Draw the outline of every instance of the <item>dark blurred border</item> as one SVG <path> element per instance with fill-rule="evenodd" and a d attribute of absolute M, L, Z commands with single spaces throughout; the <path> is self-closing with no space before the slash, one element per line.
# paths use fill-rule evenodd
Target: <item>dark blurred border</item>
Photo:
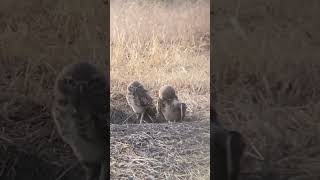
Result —
<path fill-rule="evenodd" d="M 50 114 L 53 84 L 57 74 L 67 64 L 79 61 L 88 61 L 98 65 L 105 73 L 108 83 L 110 83 L 110 5 L 109 0 L 73 0 L 67 1 L 59 0 L 55 1 L 37 0 L 26 1 L 22 0 L 5 0 L 0 2 L 0 134 L 0 180 L 55 180 L 59 177 L 63 180 L 81 179 L 85 177 L 82 169 L 77 162 L 70 148 L 61 139 L 57 134 Z M 110 130 L 107 131 L 106 157 L 108 174 L 110 173 L 109 167 L 110 161 Z M 107 112 L 110 112 L 110 89 L 106 97 L 108 104 Z"/>

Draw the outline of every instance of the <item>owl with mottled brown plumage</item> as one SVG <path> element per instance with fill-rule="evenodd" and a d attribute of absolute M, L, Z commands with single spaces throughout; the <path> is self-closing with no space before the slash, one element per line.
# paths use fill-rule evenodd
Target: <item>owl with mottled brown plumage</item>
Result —
<path fill-rule="evenodd" d="M 174 122 L 183 121 L 183 120 L 185 116 L 187 107 L 185 103 L 179 101 L 178 97 L 177 97 L 175 89 L 172 86 L 166 85 L 162 87 L 161 87 L 159 91 L 159 97 L 157 106 L 158 118 L 163 119 L 164 119 L 169 122 Z"/>
<path fill-rule="evenodd" d="M 54 98 L 52 110 L 52 115 L 58 132 L 62 139 L 68 144 L 69 144 L 77 158 L 85 169 L 87 174 L 87 180 L 105 180 L 106 176 L 105 172 L 106 164 L 104 164 L 106 156 L 105 151 L 107 141 L 108 125 L 109 120 L 108 117 L 106 96 L 109 89 L 104 74 L 97 69 L 94 65 L 84 62 L 80 63 L 77 63 L 66 66 L 58 76 L 55 82 L 54 91 Z"/>
<path fill-rule="evenodd" d="M 132 109 L 138 116 L 137 117 L 140 122 L 140 124 L 145 120 L 151 122 L 154 120 L 155 114 L 153 111 L 155 108 L 153 104 L 153 100 L 151 96 L 148 93 L 148 92 L 141 83 L 137 81 L 133 81 L 128 85 L 126 98 L 129 105 Z"/>

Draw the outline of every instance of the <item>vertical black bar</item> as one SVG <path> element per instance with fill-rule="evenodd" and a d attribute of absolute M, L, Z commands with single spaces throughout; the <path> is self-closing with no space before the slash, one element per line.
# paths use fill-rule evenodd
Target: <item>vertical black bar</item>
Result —
<path fill-rule="evenodd" d="M 210 50 L 210 101 L 211 105 L 210 112 L 210 122 L 214 124 L 215 125 L 221 125 L 218 119 L 218 115 L 216 110 L 217 100 L 218 83 L 219 79 L 218 74 L 218 66 L 217 64 L 218 62 L 215 57 L 215 48 L 214 48 L 216 44 L 214 40 L 214 14 L 213 2 L 211 0 L 210 3 Z"/>
<path fill-rule="evenodd" d="M 212 29 L 213 21 L 213 2 L 214 1 L 210 0 L 210 179 L 214 178 L 213 177 L 213 167 L 212 152 L 213 142 L 211 136 L 212 138 L 211 128 L 212 130 L 212 121 L 213 115 L 212 111 L 213 107 L 213 103 L 212 99 L 213 95 L 212 79 L 213 69 L 213 27 Z"/>
<path fill-rule="evenodd" d="M 236 180 L 239 178 L 240 166 L 239 168 L 241 158 L 243 153 L 243 150 L 245 146 L 242 135 L 236 131 L 231 131 L 225 128 L 221 122 L 218 111 L 217 111 L 219 103 L 219 94 L 221 89 L 220 85 L 224 83 L 220 82 L 221 79 L 221 63 L 223 60 L 219 54 L 219 44 L 221 43 L 221 38 L 215 38 L 219 36 L 217 32 L 218 31 L 217 26 L 219 19 L 216 13 L 219 9 L 221 5 L 218 1 L 210 1 L 210 69 L 210 178 L 214 180 Z M 220 41 L 216 41 L 219 39 Z"/>
<path fill-rule="evenodd" d="M 107 91 L 107 107 L 108 117 L 107 136 L 108 136 L 107 141 L 106 153 L 107 157 L 106 166 L 108 167 L 105 167 L 107 171 L 106 172 L 108 179 L 110 176 L 110 111 L 110 69 L 110 28 L 110 0 L 105 0 L 106 10 L 106 25 L 107 23 L 106 32 L 106 42 L 105 40 L 106 46 L 106 63 L 107 79 L 108 87 L 109 87 Z"/>
<path fill-rule="evenodd" d="M 219 173 L 223 170 L 218 168 L 221 167 L 225 167 L 224 154 L 222 150 L 219 150 L 221 151 L 223 156 L 217 156 L 217 154 L 222 154 L 216 151 L 218 151 L 215 141 L 213 139 L 213 134 L 212 130 L 213 130 L 215 125 L 217 125 L 217 114 L 216 110 L 217 94 L 216 89 L 217 91 L 216 83 L 217 81 L 216 62 L 214 50 L 216 45 L 214 39 L 215 34 L 214 29 L 214 2 L 210 0 L 210 179 L 218 180 L 222 179 L 219 177 Z M 220 164 L 217 166 L 218 162 Z"/>

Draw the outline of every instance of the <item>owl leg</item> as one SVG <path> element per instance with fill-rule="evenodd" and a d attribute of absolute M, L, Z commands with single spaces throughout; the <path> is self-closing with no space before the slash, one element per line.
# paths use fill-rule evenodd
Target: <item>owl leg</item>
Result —
<path fill-rule="evenodd" d="M 143 113 L 145 112 L 141 113 L 140 123 L 141 125 L 144 117 L 144 115 L 146 113 Z"/>
<path fill-rule="evenodd" d="M 139 119 L 140 119 L 140 113 L 136 113 L 136 118 Z"/>
<path fill-rule="evenodd" d="M 137 113 L 137 119 L 141 124 L 140 120 L 141 122 L 142 113 Z"/>
<path fill-rule="evenodd" d="M 150 115 L 151 114 L 147 113 L 148 116 L 152 122 L 153 124 L 154 120 Z"/>

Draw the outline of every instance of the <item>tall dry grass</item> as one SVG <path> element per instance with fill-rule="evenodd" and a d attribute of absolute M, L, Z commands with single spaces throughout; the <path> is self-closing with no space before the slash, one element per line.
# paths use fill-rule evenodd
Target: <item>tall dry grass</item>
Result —
<path fill-rule="evenodd" d="M 9 1 L 1 1 L 0 12 L 0 130 L 0 137 L 1 175 L 0 179 L 19 179 L 18 177 L 37 179 L 57 179 L 61 172 L 77 161 L 70 148 L 61 139 L 55 129 L 50 113 L 53 84 L 56 76 L 66 64 L 79 61 L 88 61 L 92 63 L 99 64 L 101 68 L 106 64 L 107 58 L 106 44 L 107 25 L 106 8 L 102 1 L 59 1 L 52 2 L 40 0 L 23 1 L 19 0 Z M 73 169 L 69 174 L 71 179 L 78 179 L 79 170 Z M 45 166 L 45 177 L 41 176 L 38 171 L 39 166 Z M 28 156 L 21 155 L 23 150 Z M 11 167 L 10 162 L 14 162 Z"/>
<path fill-rule="evenodd" d="M 115 0 L 111 2 L 111 16 L 110 20 L 111 42 L 111 90 L 112 94 L 125 94 L 127 84 L 134 80 L 141 81 L 151 92 L 154 98 L 157 98 L 157 90 L 164 85 L 169 84 L 175 87 L 181 99 L 187 102 L 189 112 L 198 114 L 197 118 L 208 118 L 209 106 L 209 46 L 209 1 L 202 0 L 196 1 L 135 1 Z M 111 103 L 112 107 L 124 110 L 129 109 L 118 101 L 114 99 Z"/>
<path fill-rule="evenodd" d="M 140 1 L 112 0 L 111 5 L 111 25 L 111 68 L 111 123 L 115 123 L 111 128 L 111 179 L 127 179 L 131 176 L 135 179 L 145 179 L 150 176 L 156 179 L 209 179 L 209 107 L 210 82 L 209 37 L 209 0 L 189 1 Z M 181 100 L 186 102 L 188 107 L 187 119 L 195 122 L 169 124 L 165 123 L 159 124 L 149 124 L 135 125 L 130 122 L 126 125 L 115 125 L 117 123 L 122 124 L 132 112 L 131 108 L 127 105 L 125 97 L 127 85 L 134 80 L 138 80 L 144 84 L 156 102 L 157 92 L 161 86 L 169 84 L 175 87 Z"/>
<path fill-rule="evenodd" d="M 265 2 L 248 0 L 236 2 L 229 0 L 214 4 L 215 13 L 213 26 L 215 33 L 214 61 L 218 78 L 217 91 L 217 110 L 223 123 L 226 127 L 240 131 L 246 138 L 248 146 L 242 169 L 243 174 L 254 175 L 256 179 L 319 179 L 320 150 L 319 107 L 320 98 L 319 93 L 320 71 L 319 54 L 319 22 L 315 19 L 319 14 L 319 3 L 298 3 L 299 1 L 282 2 L 276 1 Z"/>

